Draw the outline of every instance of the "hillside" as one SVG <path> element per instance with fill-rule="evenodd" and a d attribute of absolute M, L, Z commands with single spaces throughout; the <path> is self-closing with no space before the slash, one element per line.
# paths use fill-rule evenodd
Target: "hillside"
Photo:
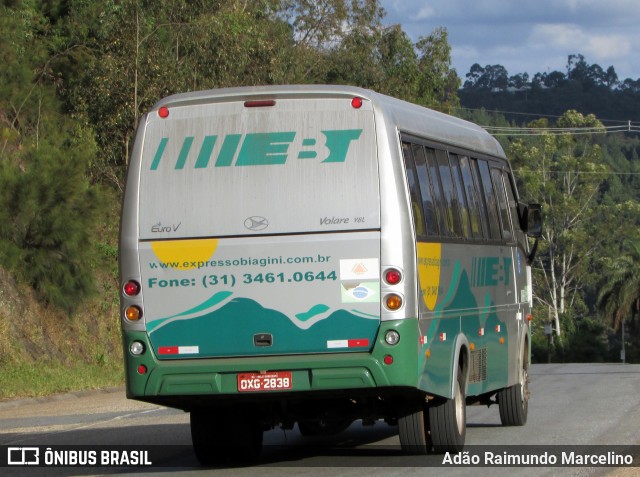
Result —
<path fill-rule="evenodd" d="M 635 123 L 636 131 L 640 124 L 640 79 L 619 79 L 612 65 L 605 70 L 597 64 L 589 64 L 582 54 L 568 56 L 566 73 L 555 71 L 548 73 L 537 73 L 531 77 L 526 72 L 510 76 L 508 71 L 500 65 L 489 65 L 485 67 L 475 64 L 462 80 L 463 86 L 458 93 L 461 105 L 465 108 L 502 112 L 507 119 L 521 125 L 539 117 L 557 118 L 568 110 L 575 110 L 586 115 L 591 113 L 607 125 L 627 125 Z"/>

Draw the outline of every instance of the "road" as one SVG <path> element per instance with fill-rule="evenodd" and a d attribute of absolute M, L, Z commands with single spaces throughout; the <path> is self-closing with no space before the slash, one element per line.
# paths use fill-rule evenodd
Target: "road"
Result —
<path fill-rule="evenodd" d="M 396 429 L 381 422 L 365 427 L 357 421 L 344 433 L 335 437 L 312 440 L 300 436 L 296 429 L 289 431 L 275 430 L 265 433 L 264 460 L 259 466 L 228 469 L 200 469 L 191 449 L 188 413 L 127 400 L 122 389 L 111 389 L 106 391 L 70 394 L 43 399 L 0 402 L 0 446 L 109 445 L 169 445 L 154 468 L 21 468 L 9 467 L 0 470 L 5 475 L 124 475 L 143 472 L 148 475 L 190 475 L 247 476 L 259 473 L 264 477 L 290 475 L 360 476 L 365 472 L 370 476 L 420 476 L 435 472 L 439 475 L 452 476 L 490 475 L 495 476 L 625 476 L 640 475 L 640 467 L 622 469 L 577 467 L 493 468 L 425 468 L 424 461 L 409 461 L 399 453 Z M 535 364 L 530 371 L 531 398 L 528 424 L 523 427 L 501 427 L 497 407 L 471 406 L 467 409 L 467 444 L 471 446 L 484 445 L 506 446 L 561 445 L 621 445 L 640 444 L 640 365 L 604 364 Z"/>

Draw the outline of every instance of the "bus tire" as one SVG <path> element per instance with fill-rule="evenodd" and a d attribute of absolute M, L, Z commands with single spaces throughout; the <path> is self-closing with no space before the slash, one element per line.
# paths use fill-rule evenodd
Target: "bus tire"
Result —
<path fill-rule="evenodd" d="M 425 404 L 418 402 L 413 405 L 406 406 L 403 413 L 398 418 L 398 426 L 399 438 L 402 450 L 405 454 L 414 455 L 422 455 L 430 453 L 431 445 L 427 429 Z"/>
<path fill-rule="evenodd" d="M 527 423 L 529 394 L 528 385 L 528 367 L 526 363 L 527 350 L 526 346 L 523 351 L 522 364 L 519 368 L 519 376 L 517 384 L 500 390 L 497 397 L 501 422 L 503 426 L 521 426 Z"/>
<path fill-rule="evenodd" d="M 222 464 L 226 461 L 226 453 L 224 449 L 224 444 L 223 433 L 220 427 L 220 423 L 215 413 L 205 411 L 197 411 L 195 410 L 190 412 L 190 425 L 193 449 L 197 459 L 202 466 L 212 466 Z"/>
<path fill-rule="evenodd" d="M 453 399 L 448 399 L 432 404 L 428 407 L 429 429 L 431 440 L 433 444 L 434 452 L 438 453 L 453 452 L 459 452 L 463 449 L 466 435 L 466 407 L 465 386 L 464 377 L 462 371 L 459 368 L 455 385 Z"/>
<path fill-rule="evenodd" d="M 194 452 L 201 465 L 206 466 L 222 465 L 228 463 L 249 463 L 256 462 L 259 458 L 262 450 L 263 432 L 261 423 L 249 412 L 243 412 L 243 410 L 230 410 L 226 409 L 215 412 L 207 411 L 194 411 L 190 412 L 191 433 Z"/>

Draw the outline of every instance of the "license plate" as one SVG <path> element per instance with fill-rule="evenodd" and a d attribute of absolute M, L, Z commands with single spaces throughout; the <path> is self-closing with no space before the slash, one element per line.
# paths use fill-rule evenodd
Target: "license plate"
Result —
<path fill-rule="evenodd" d="M 278 371 L 280 372 L 256 373 L 246 373 L 238 374 L 237 379 L 237 388 L 239 392 L 273 391 L 292 389 L 292 373 L 289 371 Z"/>

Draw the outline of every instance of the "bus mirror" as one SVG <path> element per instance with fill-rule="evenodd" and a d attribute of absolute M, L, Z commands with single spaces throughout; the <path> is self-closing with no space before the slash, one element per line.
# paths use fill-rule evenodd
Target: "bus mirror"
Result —
<path fill-rule="evenodd" d="M 526 231 L 528 236 L 534 238 L 540 238 L 542 234 L 542 212 L 540 204 L 529 204 L 526 209 L 526 223 L 527 229 Z"/>

